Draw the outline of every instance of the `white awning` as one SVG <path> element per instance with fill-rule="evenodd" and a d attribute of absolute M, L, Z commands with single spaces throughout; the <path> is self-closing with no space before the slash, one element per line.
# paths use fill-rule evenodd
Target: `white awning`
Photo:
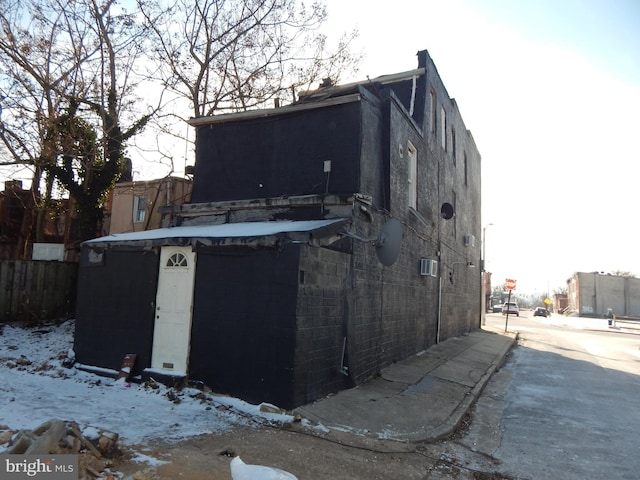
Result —
<path fill-rule="evenodd" d="M 82 244 L 92 247 L 127 246 L 194 245 L 198 243 L 208 245 L 270 244 L 283 237 L 295 242 L 313 243 L 323 237 L 334 237 L 341 231 L 343 226 L 349 219 L 339 218 L 326 220 L 248 222 L 211 225 L 182 226 L 156 229 L 144 231 L 114 234 L 86 241 Z"/>

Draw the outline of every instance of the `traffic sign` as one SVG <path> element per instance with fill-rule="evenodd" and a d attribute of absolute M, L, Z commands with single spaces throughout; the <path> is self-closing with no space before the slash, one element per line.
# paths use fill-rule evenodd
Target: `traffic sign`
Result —
<path fill-rule="evenodd" d="M 512 279 L 506 279 L 505 282 L 505 288 L 508 290 L 515 290 L 516 288 L 516 280 Z"/>

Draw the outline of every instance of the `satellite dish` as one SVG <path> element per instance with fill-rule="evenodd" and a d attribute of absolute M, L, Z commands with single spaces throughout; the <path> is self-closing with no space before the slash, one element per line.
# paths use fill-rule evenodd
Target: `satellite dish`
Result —
<path fill-rule="evenodd" d="M 380 262 L 385 266 L 389 266 L 393 265 L 399 256 L 402 240 L 402 223 L 393 217 L 384 224 L 376 241 L 375 240 L 376 254 Z"/>
<path fill-rule="evenodd" d="M 345 235 L 360 241 L 373 244 L 376 248 L 376 254 L 380 262 L 385 266 L 390 266 L 395 263 L 399 255 L 402 241 L 402 225 L 400 221 L 394 218 L 390 218 L 383 226 L 378 236 L 374 238 L 365 238 L 347 231 L 341 232 Z"/>
<path fill-rule="evenodd" d="M 452 218 L 454 215 L 454 207 L 449 203 L 446 202 L 442 204 L 441 210 L 441 214 L 442 218 L 447 220 Z"/>

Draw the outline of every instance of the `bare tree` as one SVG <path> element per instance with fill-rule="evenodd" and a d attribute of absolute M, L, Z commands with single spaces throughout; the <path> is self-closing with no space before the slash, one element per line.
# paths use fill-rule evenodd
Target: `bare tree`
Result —
<path fill-rule="evenodd" d="M 162 0 L 138 0 L 139 7 L 155 35 L 152 49 L 158 66 L 154 73 L 164 86 L 179 97 L 188 99 L 193 117 L 206 116 L 221 112 L 239 111 L 271 105 L 276 101 L 294 101 L 298 90 L 307 88 L 324 77 L 337 81 L 342 70 L 355 70 L 360 58 L 349 51 L 349 43 L 358 33 L 342 37 L 334 51 L 329 51 L 326 38 L 318 30 L 327 18 L 326 10 L 321 2 L 314 2 L 308 7 L 296 0 L 205 0 L 197 2 L 181 0 L 168 4 Z"/>
<path fill-rule="evenodd" d="M 627 271 L 616 270 L 611 272 L 611 275 L 616 276 L 618 276 L 628 278 L 637 278 L 635 274 L 631 272 Z"/>
<path fill-rule="evenodd" d="M 42 213 L 54 192 L 65 189 L 75 203 L 78 228 L 74 239 L 81 240 L 95 236 L 102 220 L 102 202 L 122 171 L 127 147 L 151 120 L 161 125 L 164 119 L 197 116 L 271 106 L 276 101 L 295 102 L 296 94 L 322 79 L 338 80 L 341 72 L 354 69 L 360 59 L 348 50 L 355 33 L 342 37 L 333 50 L 319 30 L 326 18 L 325 8 L 318 0 L 307 7 L 298 0 L 208 0 L 198 1 L 139 0 L 134 12 L 127 12 L 114 0 L 0 0 L 0 143 L 5 147 L 0 165 L 26 167 L 32 171 L 31 210 Z M 25 216 L 21 255 L 25 250 L 38 215 Z M 144 89 L 144 99 L 136 95 Z"/>
<path fill-rule="evenodd" d="M 0 61 L 6 69 L 0 80 L 1 95 L 4 106 L 0 138 L 12 155 L 12 162 L 30 165 L 34 173 L 32 188 L 35 198 L 45 175 L 45 191 L 49 194 L 56 184 L 69 192 L 76 206 L 75 239 L 79 241 L 96 236 L 102 220 L 102 204 L 106 195 L 122 172 L 127 141 L 142 130 L 154 112 L 141 113 L 135 94 L 137 73 L 135 69 L 144 51 L 144 30 L 140 29 L 134 17 L 118 7 L 113 0 L 100 4 L 95 0 L 12 0 L 0 0 L 3 6 L 0 21 L 3 36 L 0 40 Z"/>
<path fill-rule="evenodd" d="M 144 52 L 144 30 L 139 28 L 134 16 L 123 11 L 114 12 L 115 0 L 109 0 L 99 5 L 96 0 L 84 0 L 88 4 L 87 15 L 83 19 L 97 47 L 94 61 L 85 62 L 81 70 L 83 78 L 81 85 L 89 85 L 89 89 L 81 94 L 68 97 L 69 106 L 67 115 L 61 118 L 61 127 L 69 127 L 61 132 L 72 137 L 78 144 L 86 146 L 86 150 L 64 148 L 69 142 L 59 141 L 58 162 L 47 164 L 47 169 L 70 193 L 76 201 L 78 216 L 76 236 L 78 240 L 96 237 L 103 218 L 102 204 L 107 194 L 123 172 L 127 142 L 144 128 L 155 111 L 144 114 L 134 105 L 138 99 L 135 95 L 135 69 Z M 86 140 L 92 136 L 92 129 L 80 115 L 84 112 L 85 116 L 99 128 L 101 135 L 97 147 Z"/>
<path fill-rule="evenodd" d="M 39 191 L 44 171 L 44 165 L 55 161 L 55 150 L 51 146 L 51 120 L 56 116 L 73 81 L 72 74 L 77 65 L 76 58 L 70 57 L 67 49 L 61 50 L 57 47 L 62 34 L 62 26 L 65 22 L 64 9 L 47 9 L 40 5 L 17 0 L 13 1 L 2 0 L 0 12 L 0 64 L 0 101 L 2 105 L 2 114 L 0 128 L 0 139 L 11 157 L 4 165 L 26 165 L 32 170 L 31 194 L 25 198 L 23 222 L 18 236 L 15 255 L 22 258 L 25 254 L 36 224 L 36 218 L 41 219 L 52 189 L 52 183 L 48 181 L 45 196 L 41 196 Z M 36 240 L 40 239 L 42 232 L 36 228 Z"/>

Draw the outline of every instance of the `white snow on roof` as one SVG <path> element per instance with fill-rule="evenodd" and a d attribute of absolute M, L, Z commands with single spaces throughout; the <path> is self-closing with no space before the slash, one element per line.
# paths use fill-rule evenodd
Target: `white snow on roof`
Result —
<path fill-rule="evenodd" d="M 114 234 L 86 241 L 85 244 L 113 242 L 155 240 L 173 238 L 231 238 L 268 236 L 288 232 L 306 232 L 325 227 L 346 220 L 341 219 L 297 221 L 279 221 L 257 222 L 228 223 L 216 225 L 205 225 L 170 227 L 137 232 Z"/>

